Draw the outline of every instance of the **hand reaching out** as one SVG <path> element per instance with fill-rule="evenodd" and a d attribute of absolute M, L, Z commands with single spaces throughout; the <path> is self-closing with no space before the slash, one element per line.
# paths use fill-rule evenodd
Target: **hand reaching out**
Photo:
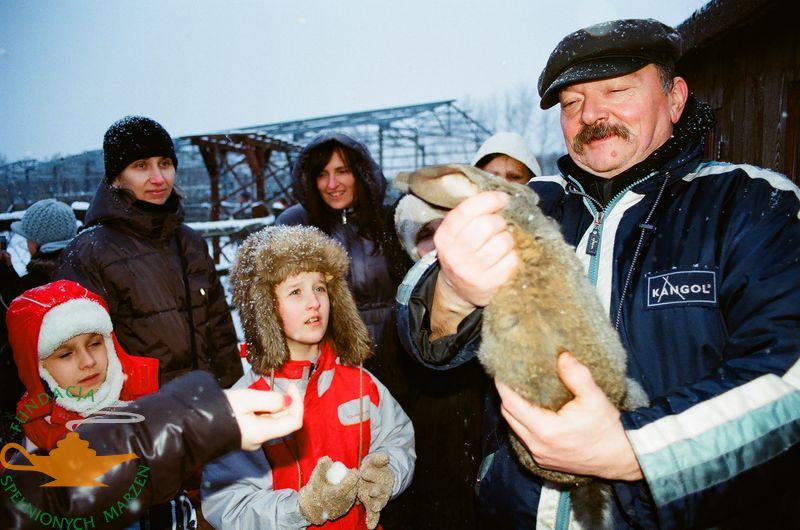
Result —
<path fill-rule="evenodd" d="M 224 391 L 234 413 L 241 432 L 241 444 L 243 450 L 254 450 L 261 446 L 267 440 L 284 436 L 299 429 L 302 425 L 303 417 L 303 401 L 295 384 L 290 384 L 286 394 L 281 394 L 277 392 L 248 389 L 237 389 Z"/>

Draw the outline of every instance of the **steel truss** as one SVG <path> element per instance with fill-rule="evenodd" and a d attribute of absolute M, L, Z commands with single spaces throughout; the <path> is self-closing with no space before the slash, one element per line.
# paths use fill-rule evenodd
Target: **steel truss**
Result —
<path fill-rule="evenodd" d="M 278 214 L 272 206 L 277 202 L 286 206 L 293 204 L 290 173 L 300 148 L 320 132 L 336 131 L 351 135 L 365 143 L 389 179 L 393 179 L 397 173 L 436 163 L 466 162 L 491 132 L 455 105 L 455 99 L 435 102 L 261 125 L 181 138 L 198 147 L 210 178 L 210 219 L 217 220 L 240 216 L 242 211 L 254 212 L 254 218 Z M 221 250 L 219 237 L 213 237 L 214 256 L 218 261 Z M 245 192 L 246 199 L 236 202 Z"/>
<path fill-rule="evenodd" d="M 255 126 L 230 131 L 242 133 L 257 132 L 303 145 L 320 132 L 339 131 L 354 136 L 365 143 L 382 168 L 387 178 L 393 178 L 397 173 L 436 163 L 467 162 L 480 145 L 492 132 L 457 107 L 454 99 L 428 103 L 397 107 Z"/>

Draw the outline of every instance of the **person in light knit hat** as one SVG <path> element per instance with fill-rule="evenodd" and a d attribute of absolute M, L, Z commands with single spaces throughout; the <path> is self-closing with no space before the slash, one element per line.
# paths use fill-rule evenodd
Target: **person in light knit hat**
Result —
<path fill-rule="evenodd" d="M 4 294 L 10 294 L 4 306 L 12 299 L 24 290 L 49 282 L 55 269 L 56 262 L 62 251 L 77 234 L 77 220 L 72 208 L 68 205 L 55 199 L 49 198 L 34 203 L 26 209 L 21 219 L 12 223 L 10 227 L 12 232 L 25 238 L 31 258 L 26 266 L 27 274 L 21 278 L 15 274 L 5 252 L 3 262 L 9 270 L 2 272 L 4 283 L 10 281 L 15 283 L 14 288 L 10 289 L 13 293 L 7 293 L 4 287 Z"/>
<path fill-rule="evenodd" d="M 498 132 L 487 139 L 478 150 L 471 161 L 471 165 L 493 174 L 500 176 L 511 182 L 526 184 L 531 178 L 542 175 L 540 164 L 528 147 L 523 137 L 516 132 Z"/>
<path fill-rule="evenodd" d="M 45 254 L 55 252 L 64 248 L 77 233 L 77 225 L 76 218 L 70 206 L 55 199 L 50 198 L 38 201 L 30 206 L 23 215 L 22 220 L 11 223 L 11 230 L 27 239 L 29 251 L 33 257 L 39 252 Z"/>

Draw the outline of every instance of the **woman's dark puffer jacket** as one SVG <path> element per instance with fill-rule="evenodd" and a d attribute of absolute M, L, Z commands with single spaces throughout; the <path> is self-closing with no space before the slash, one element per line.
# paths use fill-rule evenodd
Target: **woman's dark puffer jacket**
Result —
<path fill-rule="evenodd" d="M 159 359 L 159 380 L 163 384 L 195 368 L 213 373 L 222 387 L 230 387 L 243 373 L 237 349 L 237 338 L 228 304 L 207 247 L 202 237 L 183 223 L 184 213 L 179 197 L 174 191 L 163 208 L 135 200 L 130 194 L 101 183 L 87 212 L 84 229 L 62 252 L 54 278 L 73 280 L 102 296 L 108 303 L 116 335 L 125 350 L 130 353 Z M 191 324 L 186 302 L 185 277 L 188 277 L 191 296 Z"/>

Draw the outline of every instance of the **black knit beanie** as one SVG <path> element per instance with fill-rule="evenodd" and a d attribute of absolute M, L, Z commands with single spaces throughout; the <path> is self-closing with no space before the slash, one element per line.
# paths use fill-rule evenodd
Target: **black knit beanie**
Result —
<path fill-rule="evenodd" d="M 178 164 L 173 142 L 166 130 L 158 123 L 150 118 L 139 116 L 126 116 L 111 125 L 105 133 L 103 145 L 105 169 L 105 181 L 110 184 L 131 162 L 141 159 L 157 156 L 163 156 L 171 158 L 176 169 Z"/>

